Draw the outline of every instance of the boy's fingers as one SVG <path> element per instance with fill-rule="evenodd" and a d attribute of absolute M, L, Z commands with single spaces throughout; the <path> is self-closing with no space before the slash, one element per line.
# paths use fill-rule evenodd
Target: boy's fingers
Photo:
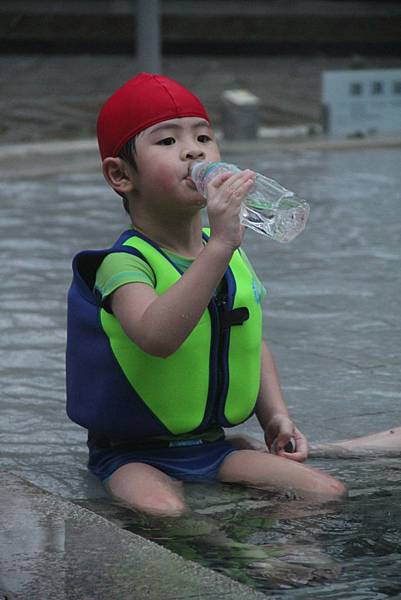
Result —
<path fill-rule="evenodd" d="M 308 452 L 308 443 L 306 438 L 296 427 L 294 430 L 294 437 L 296 445 L 297 452 L 305 453 L 306 456 Z"/>
<path fill-rule="evenodd" d="M 228 192 L 230 197 L 238 201 L 242 201 L 246 197 L 254 183 L 252 179 L 248 179 L 244 181 L 241 181 L 229 188 Z"/>
<path fill-rule="evenodd" d="M 233 176 L 233 173 L 229 172 L 225 172 L 215 177 L 215 178 L 210 181 L 209 185 L 210 185 L 216 188 L 216 189 L 222 186 L 222 184 Z"/>
<path fill-rule="evenodd" d="M 302 462 L 306 460 L 308 456 L 308 446 L 307 441 L 305 437 L 296 427 L 294 430 L 294 435 L 293 439 L 295 447 L 293 452 L 287 452 L 285 447 L 282 453 L 279 453 L 284 457 L 293 460 L 297 462 Z"/>
<path fill-rule="evenodd" d="M 243 171 L 237 172 L 226 172 L 219 175 L 214 178 L 210 183 L 213 187 L 218 188 L 222 186 L 226 181 L 230 180 L 229 185 L 234 188 L 238 188 L 245 181 L 254 180 L 255 173 L 248 169 Z"/>
<path fill-rule="evenodd" d="M 303 462 L 306 460 L 307 456 L 305 453 L 301 452 L 289 453 L 283 452 L 279 455 L 290 460 L 292 460 L 296 462 Z"/>
<path fill-rule="evenodd" d="M 248 186 L 249 184 L 254 182 L 254 173 L 248 170 L 247 171 L 243 171 L 232 176 L 226 186 L 234 191 L 241 190 L 244 186 Z"/>

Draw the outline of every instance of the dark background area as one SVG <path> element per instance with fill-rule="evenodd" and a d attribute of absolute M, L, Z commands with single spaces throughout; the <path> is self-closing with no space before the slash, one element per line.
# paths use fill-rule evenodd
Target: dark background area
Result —
<path fill-rule="evenodd" d="M 343 55 L 348 52 L 362 52 L 366 54 L 401 54 L 401 5 L 399 1 L 305 0 L 160 0 L 162 47 L 163 54 L 255 54 L 309 54 L 323 51 L 332 55 Z M 2 0 L 0 7 L 0 49 L 3 53 L 50 52 L 66 53 L 87 52 L 127 53 L 135 51 L 136 0 Z"/>

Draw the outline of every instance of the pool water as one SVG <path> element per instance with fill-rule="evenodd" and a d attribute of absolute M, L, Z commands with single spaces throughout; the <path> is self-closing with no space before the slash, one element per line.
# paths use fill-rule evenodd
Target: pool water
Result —
<path fill-rule="evenodd" d="M 66 418 L 64 371 L 66 293 L 71 275 L 71 256 L 81 249 L 107 247 L 128 224 L 117 197 L 106 187 L 94 161 L 67 161 L 61 171 L 49 156 L 48 164 L 25 169 L 22 160 L 19 174 L 4 169 L 0 213 L 1 282 L 0 349 L 1 398 L 0 466 L 42 487 L 95 510 L 122 526 L 156 541 L 185 556 L 219 570 L 277 598 L 325 598 L 380 599 L 401 596 L 401 461 L 397 458 L 365 458 L 349 460 L 312 460 L 309 464 L 325 469 L 348 485 L 351 497 L 343 502 L 314 506 L 235 486 L 187 485 L 187 498 L 193 512 L 189 518 L 174 520 L 143 517 L 107 499 L 102 488 L 86 471 L 85 432 Z M 332 441 L 400 425 L 400 299 L 401 181 L 399 149 L 290 152 L 273 149 L 265 155 L 230 154 L 228 160 L 267 173 L 311 203 L 311 214 L 305 232 L 290 244 L 276 244 L 249 231 L 244 246 L 267 291 L 265 332 L 278 364 L 287 403 L 299 428 L 314 442 Z M 261 437 L 256 421 L 252 418 L 240 430 Z"/>
<path fill-rule="evenodd" d="M 334 464 L 329 461 L 311 461 L 315 466 L 324 467 L 347 483 L 350 489 L 350 496 L 346 501 L 315 504 L 272 497 L 262 490 L 249 490 L 236 486 L 194 484 L 187 486 L 187 496 L 192 511 L 189 516 L 177 519 L 157 518 L 138 514 L 115 502 L 98 499 L 79 503 L 101 514 L 119 526 L 156 542 L 188 559 L 197 561 L 276 598 L 288 600 L 297 598 L 329 598 L 375 599 L 397 597 L 401 592 L 401 465 L 398 459 L 341 460 Z"/>

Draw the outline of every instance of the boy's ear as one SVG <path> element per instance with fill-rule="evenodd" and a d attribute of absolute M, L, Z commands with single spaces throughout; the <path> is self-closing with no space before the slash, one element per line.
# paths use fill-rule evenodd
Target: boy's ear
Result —
<path fill-rule="evenodd" d="M 108 157 L 103 160 L 102 167 L 104 177 L 108 183 L 117 193 L 126 194 L 133 191 L 135 187 L 131 172 L 126 162 L 118 157 Z"/>

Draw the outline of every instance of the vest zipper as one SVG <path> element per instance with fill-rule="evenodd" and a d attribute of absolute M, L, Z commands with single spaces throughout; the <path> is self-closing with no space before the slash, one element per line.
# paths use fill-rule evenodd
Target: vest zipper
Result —
<path fill-rule="evenodd" d="M 224 326 L 225 320 L 224 316 L 227 311 L 228 296 L 226 289 L 220 298 L 214 297 L 211 303 L 213 307 L 212 328 L 213 332 L 215 385 L 214 392 L 210 409 L 207 420 L 209 424 L 213 423 L 223 425 L 225 420 L 224 413 L 224 406 L 228 388 L 228 351 L 229 329 Z M 225 279 L 222 284 L 226 284 Z"/>

